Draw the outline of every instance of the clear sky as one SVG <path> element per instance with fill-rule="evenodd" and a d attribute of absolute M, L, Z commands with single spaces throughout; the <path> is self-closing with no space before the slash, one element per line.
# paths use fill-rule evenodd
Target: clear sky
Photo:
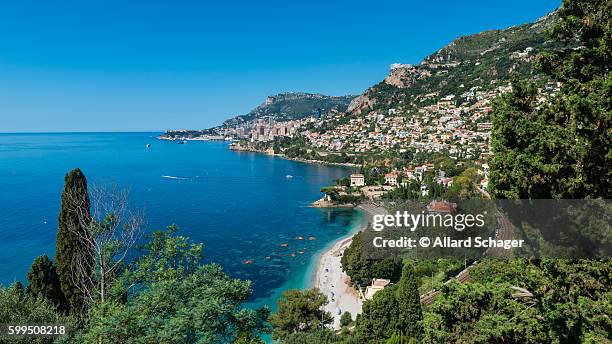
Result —
<path fill-rule="evenodd" d="M 212 126 L 233 115 L 246 113 L 269 95 L 286 91 L 301 91 L 333 95 L 358 94 L 385 77 L 391 62 L 416 63 L 459 36 L 530 22 L 558 7 L 561 0 L 528 0 L 494 1 L 489 0 L 365 1 L 357 0 L 263 1 L 114 1 L 37 1 L 19 0 L 0 2 L 0 132 L 95 131 L 153 131 L 177 128 L 199 129 Z"/>

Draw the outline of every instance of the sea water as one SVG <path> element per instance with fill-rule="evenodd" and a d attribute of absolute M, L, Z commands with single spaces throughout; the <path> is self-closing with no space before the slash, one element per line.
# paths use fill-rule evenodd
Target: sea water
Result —
<path fill-rule="evenodd" d="M 300 163 L 262 154 L 230 151 L 227 142 L 210 142 L 190 141 L 186 144 L 156 140 L 157 133 L 51 133 L 47 134 L 0 134 L 0 283 L 6 286 L 17 280 L 25 282 L 28 268 L 35 257 L 42 254 L 54 256 L 57 221 L 65 173 L 78 166 L 84 172 L 90 185 L 115 186 L 130 190 L 130 204 L 144 212 L 147 232 L 162 229 L 171 224 L 180 226 L 179 233 L 204 244 L 204 261 L 219 263 L 230 276 L 253 281 L 253 296 L 249 301 L 251 306 L 268 305 L 273 308 L 282 291 L 291 288 L 305 288 L 311 281 L 317 256 L 337 238 L 344 236 L 361 223 L 362 217 L 358 211 L 309 208 L 310 203 L 322 196 L 320 189 L 351 172 L 349 168 Z"/>

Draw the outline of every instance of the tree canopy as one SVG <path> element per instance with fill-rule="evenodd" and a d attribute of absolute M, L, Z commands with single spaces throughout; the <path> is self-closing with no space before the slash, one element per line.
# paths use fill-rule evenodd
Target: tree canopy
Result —
<path fill-rule="evenodd" d="M 422 336 L 423 331 L 421 322 L 423 318 L 420 300 L 420 296 L 417 283 L 417 278 L 415 274 L 411 263 L 407 262 L 404 265 L 402 272 L 402 276 L 398 284 L 396 295 L 398 306 L 398 328 L 409 338 L 419 340 Z"/>
<path fill-rule="evenodd" d="M 491 165 L 491 179 L 493 195 L 499 198 L 608 198 L 610 189 L 611 164 L 612 156 L 609 126 L 612 120 L 612 81 L 609 75 L 612 62 L 612 32 L 610 21 L 612 2 L 608 0 L 565 0 L 558 12 L 560 20 L 552 31 L 553 39 L 566 44 L 565 48 L 540 53 L 536 59 L 535 68 L 561 84 L 560 93 L 542 101 L 535 86 L 526 81 L 515 78 L 513 82 L 513 92 L 501 96 L 494 104 L 493 115 L 492 146 L 494 155 Z"/>
<path fill-rule="evenodd" d="M 91 311 L 89 325 L 83 337 L 86 342 L 91 342 L 101 337 L 112 342 L 133 343 L 149 342 L 162 343 L 211 343 L 232 342 L 240 340 L 247 342 L 257 340 L 262 333 L 267 332 L 266 320 L 269 314 L 268 308 L 254 310 L 240 307 L 251 294 L 251 282 L 231 278 L 224 273 L 219 265 L 211 264 L 201 265 L 202 245 L 191 242 L 188 238 L 175 235 L 176 228 L 171 226 L 168 230 L 155 232 L 148 243 L 142 248 L 142 253 L 117 281 L 118 285 L 114 287 L 115 292 L 123 292 L 129 290 L 127 302 L 110 301 L 96 304 Z"/>
<path fill-rule="evenodd" d="M 272 335 L 273 339 L 284 339 L 289 338 L 291 334 L 310 331 L 332 323 L 332 316 L 322 308 L 328 303 L 327 297 L 321 293 L 317 288 L 305 290 L 288 290 L 284 292 L 282 297 L 278 302 L 278 310 L 270 316 L 269 320 L 272 327 Z"/>
<path fill-rule="evenodd" d="M 37 257 L 32 264 L 27 276 L 28 281 L 27 292 L 30 295 L 34 297 L 41 297 L 57 307 L 58 309 L 65 310 L 65 302 L 63 294 L 61 291 L 59 280 L 54 263 L 45 255 Z"/>

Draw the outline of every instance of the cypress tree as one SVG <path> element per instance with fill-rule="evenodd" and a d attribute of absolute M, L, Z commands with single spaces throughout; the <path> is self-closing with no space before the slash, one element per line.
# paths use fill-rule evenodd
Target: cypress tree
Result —
<path fill-rule="evenodd" d="M 410 263 L 406 263 L 402 270 L 402 276 L 398 284 L 396 295 L 399 310 L 398 315 L 398 326 L 408 338 L 412 338 L 418 340 L 421 338 L 423 330 L 421 322 L 423 318 L 418 288 L 415 275 L 412 267 Z"/>
<path fill-rule="evenodd" d="M 43 255 L 37 257 L 32 264 L 27 276 L 28 281 L 27 294 L 35 297 L 40 296 L 47 299 L 61 310 L 64 310 L 65 304 L 63 294 L 61 291 L 59 279 L 54 265 L 47 255 Z"/>
<path fill-rule="evenodd" d="M 66 174 L 64 188 L 61 200 L 61 205 L 58 222 L 58 228 L 56 244 L 56 264 L 61 290 L 66 300 L 68 310 L 74 313 L 83 312 L 84 298 L 81 288 L 75 284 L 79 283 L 74 274 L 76 267 L 75 263 L 78 262 L 81 269 L 91 269 L 92 264 L 83 260 L 91 256 L 87 254 L 82 254 L 83 250 L 87 249 L 87 245 L 82 239 L 87 230 L 83 225 L 89 221 L 90 202 L 87 187 L 87 180 L 81 170 L 77 168 Z M 82 274 L 88 274 L 92 271 L 81 271 Z"/>

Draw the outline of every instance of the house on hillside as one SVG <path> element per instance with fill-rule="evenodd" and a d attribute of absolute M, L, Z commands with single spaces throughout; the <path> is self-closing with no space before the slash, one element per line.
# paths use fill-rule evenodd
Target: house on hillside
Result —
<path fill-rule="evenodd" d="M 351 174 L 350 177 L 350 186 L 353 187 L 358 187 L 365 186 L 365 178 L 363 174 Z"/>
<path fill-rule="evenodd" d="M 376 292 L 383 290 L 386 286 L 390 284 L 390 280 L 388 279 L 373 279 L 370 286 L 367 286 L 365 291 L 364 298 L 367 300 L 371 300 Z"/>
<path fill-rule="evenodd" d="M 398 182 L 397 179 L 398 175 L 395 173 L 388 173 L 384 175 L 386 185 L 387 184 L 393 186 L 397 186 Z"/>

